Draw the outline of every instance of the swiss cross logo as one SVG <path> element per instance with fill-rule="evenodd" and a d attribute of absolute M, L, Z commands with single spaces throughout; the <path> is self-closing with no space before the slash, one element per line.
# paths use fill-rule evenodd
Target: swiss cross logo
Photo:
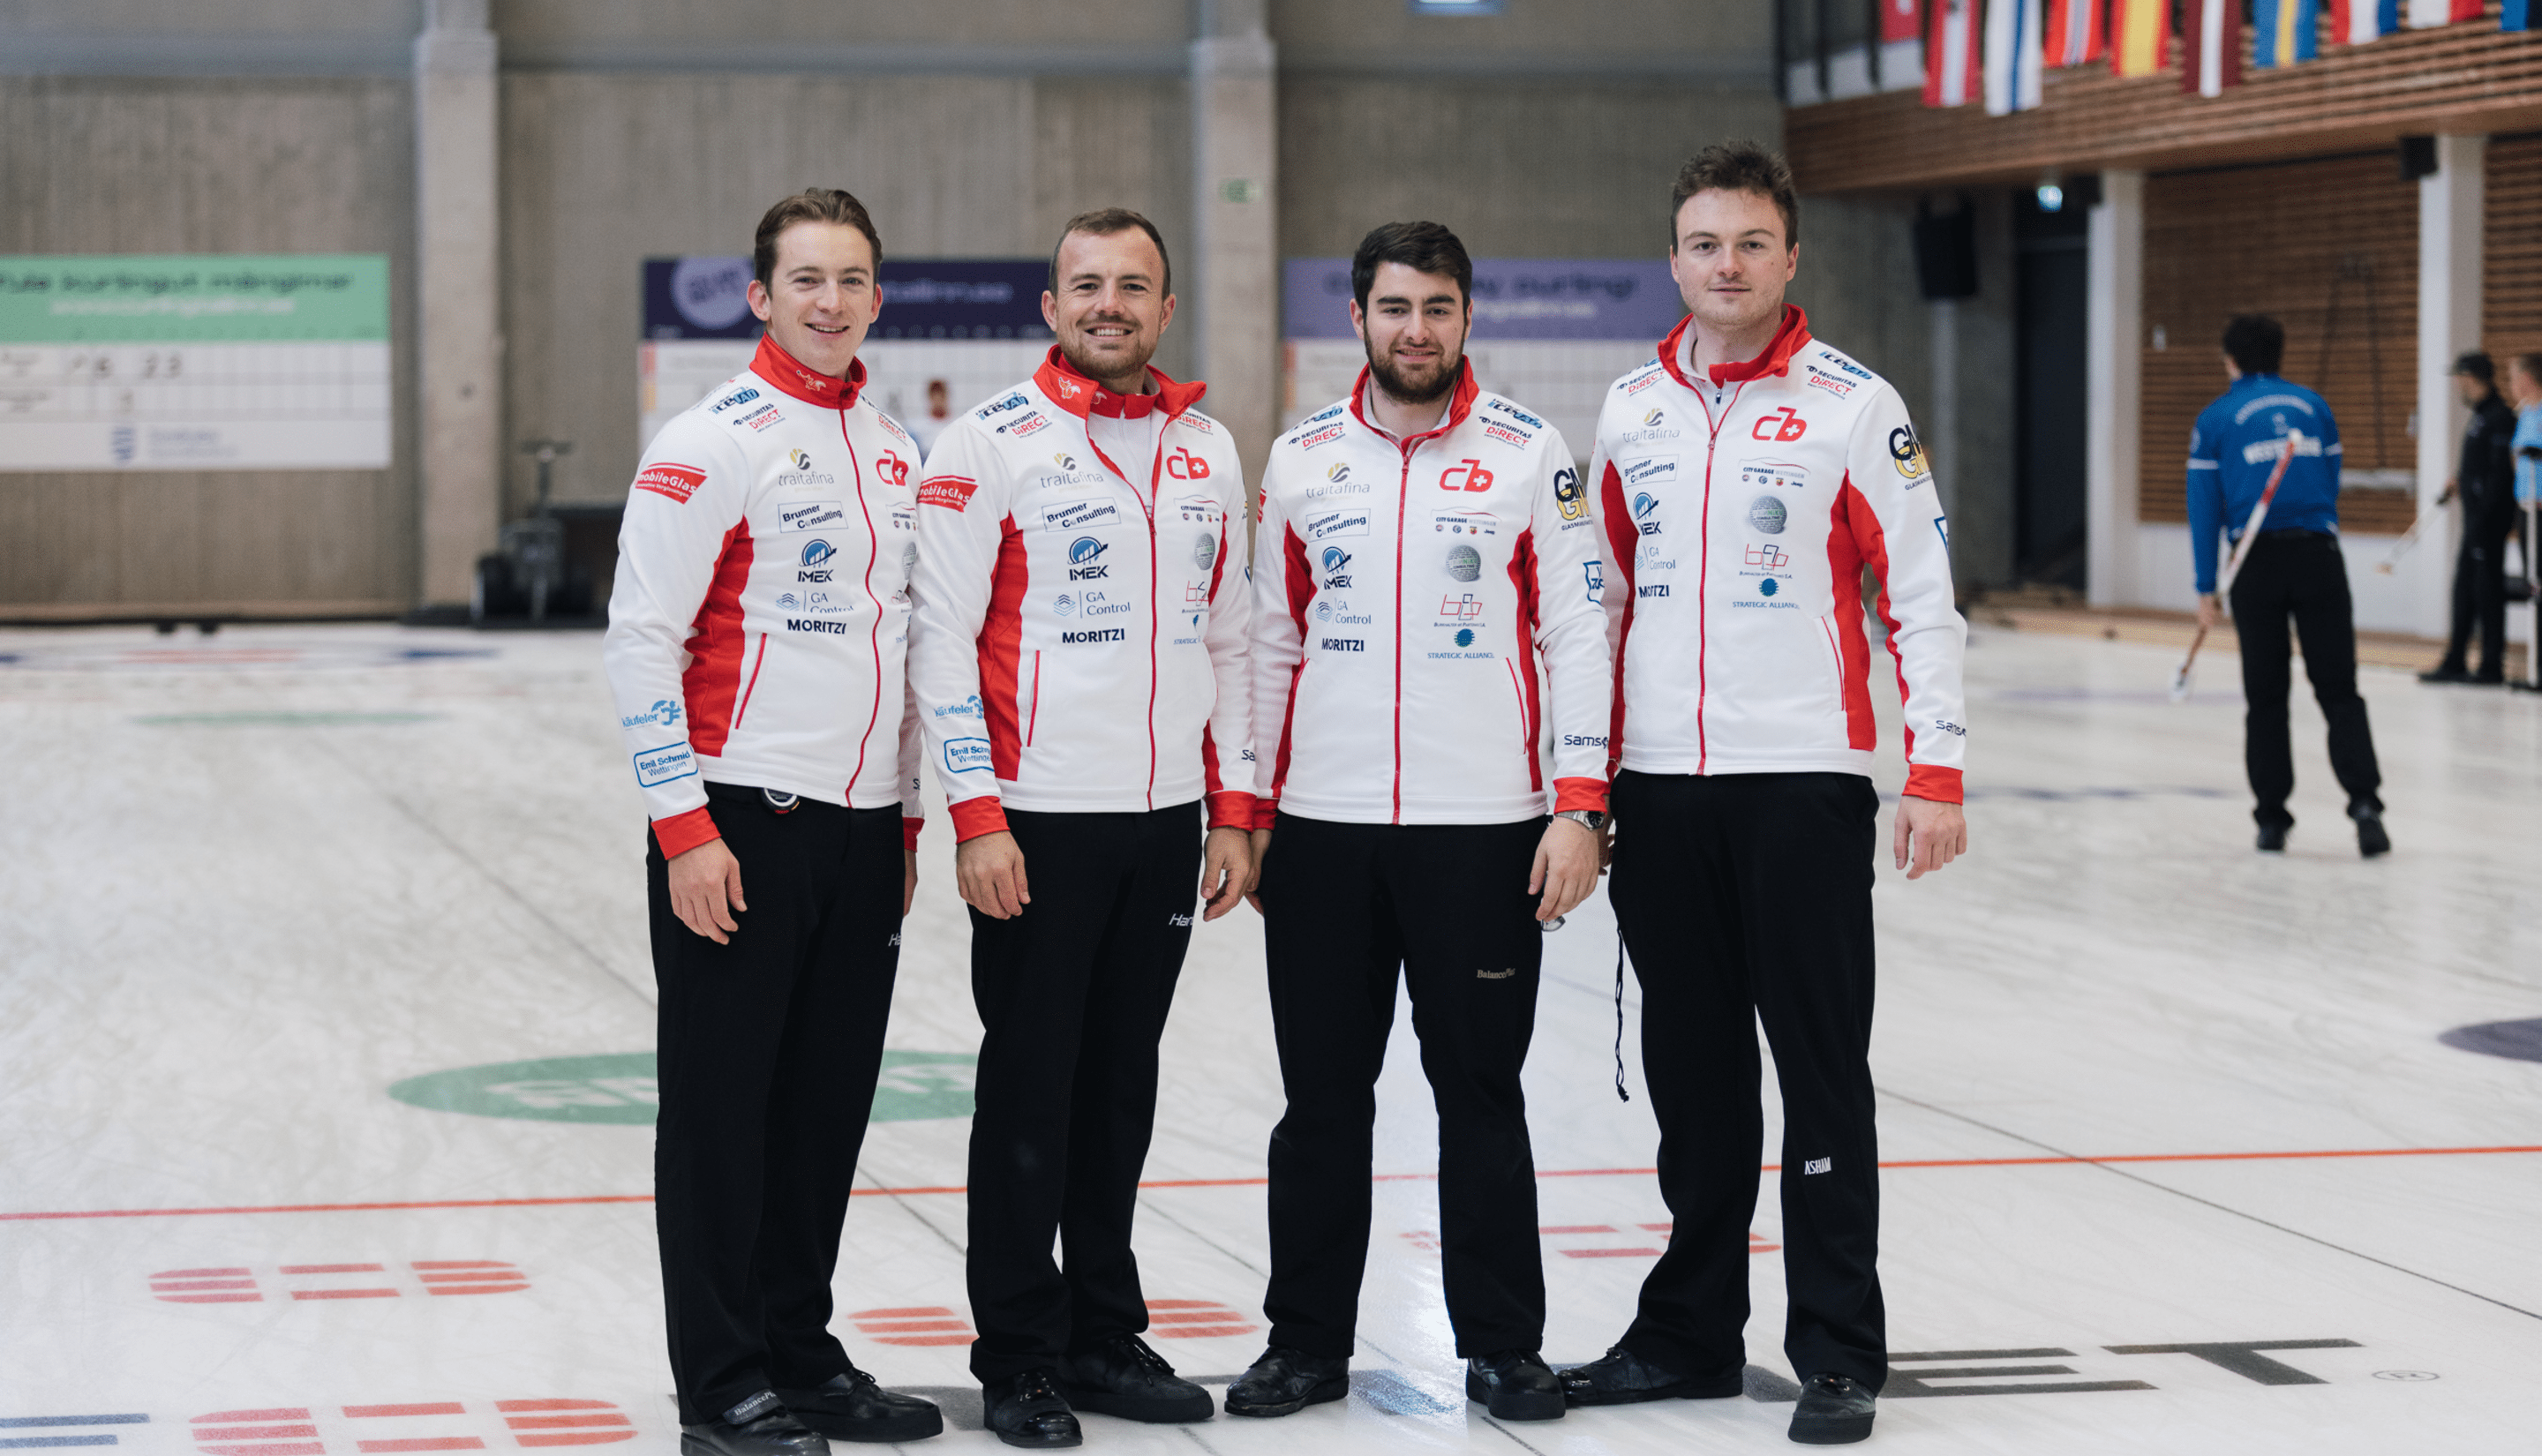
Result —
<path fill-rule="evenodd" d="M 214 1412 L 190 1420 L 196 1450 L 211 1456 L 390 1456 L 399 1453 L 486 1450 L 504 1444 L 525 1448 L 615 1443 L 633 1439 L 636 1432 L 630 1419 L 610 1402 L 568 1399 L 525 1399 L 468 1403 L 445 1401 L 336 1407 L 270 1408 Z"/>
<path fill-rule="evenodd" d="M 1491 488 L 1495 476 L 1475 459 L 1464 459 L 1444 471 L 1439 481 L 1439 488 L 1446 490 L 1486 491 Z"/>
<path fill-rule="evenodd" d="M 528 1289 L 529 1278 L 512 1263 L 486 1260 L 426 1260 L 395 1265 L 380 1263 L 345 1263 L 212 1267 L 162 1271 L 147 1276 L 154 1297 L 163 1302 L 193 1303 L 288 1302 L 503 1293 Z"/>
<path fill-rule="evenodd" d="M 895 486 L 906 485 L 909 473 L 909 465 L 894 452 L 886 451 L 877 458 L 877 473 L 887 482 Z"/>
<path fill-rule="evenodd" d="M 1752 429 L 1752 438 L 1757 440 L 1787 443 L 1803 438 L 1808 423 L 1794 408 L 1787 406 L 1761 416 Z"/>
<path fill-rule="evenodd" d="M 1208 478 L 1211 472 L 1205 459 L 1190 454 L 1186 448 L 1178 447 L 1165 461 L 1165 472 L 1171 477 L 1178 480 L 1198 480 Z"/>
<path fill-rule="evenodd" d="M 705 481 L 706 473 L 702 469 L 676 464 L 659 464 L 644 469 L 635 480 L 635 488 L 655 493 L 685 504 Z"/>

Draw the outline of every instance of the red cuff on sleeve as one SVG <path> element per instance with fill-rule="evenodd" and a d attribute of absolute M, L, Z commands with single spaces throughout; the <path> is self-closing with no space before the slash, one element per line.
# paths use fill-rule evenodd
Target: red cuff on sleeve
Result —
<path fill-rule="evenodd" d="M 1937 802 L 1959 804 L 1963 802 L 1962 770 L 1929 765 L 1911 765 L 1904 792 L 1907 795 Z"/>
<path fill-rule="evenodd" d="M 925 822 L 923 817 L 913 817 L 903 816 L 904 849 L 914 852 L 918 845 L 921 833 Z"/>
<path fill-rule="evenodd" d="M 950 803 L 948 810 L 957 844 L 988 834 L 1007 831 L 1009 827 L 1000 800 L 992 795 Z"/>
<path fill-rule="evenodd" d="M 701 806 L 694 810 L 653 822 L 652 830 L 666 859 L 674 857 L 692 848 L 719 837 L 721 834 L 712 821 L 708 806 Z"/>
<path fill-rule="evenodd" d="M 1253 800 L 1252 819 L 1252 829 L 1258 832 L 1269 832 L 1275 828 L 1279 800 L 1275 797 L 1257 797 Z"/>
<path fill-rule="evenodd" d="M 1583 777 L 1561 777 L 1554 780 L 1557 793 L 1555 812 L 1584 811 L 1605 813 L 1608 786 L 1605 780 Z"/>
<path fill-rule="evenodd" d="M 1208 829 L 1233 828 L 1249 831 L 1258 827 L 1255 796 L 1249 792 L 1237 790 L 1222 790 L 1207 795 Z"/>

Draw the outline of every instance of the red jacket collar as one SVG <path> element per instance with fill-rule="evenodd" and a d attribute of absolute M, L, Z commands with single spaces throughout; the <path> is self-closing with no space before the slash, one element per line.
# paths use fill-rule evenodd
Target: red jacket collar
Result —
<path fill-rule="evenodd" d="M 854 406 L 868 375 L 861 359 L 854 359 L 846 381 L 815 372 L 798 362 L 769 334 L 763 334 L 752 362 L 752 371 L 794 399 L 826 408 L 843 409 Z"/>
<path fill-rule="evenodd" d="M 1442 423 L 1434 429 L 1397 443 L 1406 445 L 1444 433 L 1461 424 L 1469 417 L 1473 402 L 1480 392 L 1468 358 L 1460 361 L 1460 373 L 1453 393 L 1449 411 Z M 1365 364 L 1354 384 L 1349 401 L 1350 411 L 1364 426 L 1389 439 L 1395 437 L 1367 417 L 1364 407 L 1370 384 L 1371 370 Z"/>
<path fill-rule="evenodd" d="M 1708 373 L 1714 387 L 1787 373 L 1791 358 L 1811 341 L 1805 314 L 1799 306 L 1787 304 L 1780 328 L 1764 349 L 1753 359 L 1710 366 Z M 1693 320 L 1689 314 L 1673 328 L 1659 346 L 1659 357 L 1667 372 L 1682 385 L 1692 387 L 1678 361 L 1683 338 Z"/>
<path fill-rule="evenodd" d="M 1110 417 L 1139 418 L 1161 406 L 1168 419 L 1179 416 L 1203 399 L 1207 386 L 1202 382 L 1177 383 L 1151 366 L 1146 373 L 1158 387 L 1154 393 L 1127 397 L 1117 395 L 1073 369 L 1055 344 L 1034 374 L 1035 384 L 1047 398 L 1082 420 L 1096 412 Z"/>

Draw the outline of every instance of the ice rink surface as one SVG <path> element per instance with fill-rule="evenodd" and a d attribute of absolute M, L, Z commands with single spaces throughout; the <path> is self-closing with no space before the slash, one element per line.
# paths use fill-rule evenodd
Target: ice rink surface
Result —
<path fill-rule="evenodd" d="M 344 1456 L 603 1444 L 675 1451 L 649 1207 L 652 992 L 641 911 L 641 820 L 590 635 L 473 634 L 357 626 L 159 637 L 131 629 L 0 633 L 9 871 L 0 889 L 0 1449 L 117 1445 L 131 1456 Z M 1971 646 L 1970 858 L 1914 885 L 1882 864 L 1877 1036 L 1893 1372 L 1873 1444 L 1901 1452 L 2533 1452 L 2542 1339 L 2542 1064 L 2443 1045 L 2449 1029 L 2542 1016 L 2542 702 L 2364 671 L 2396 853 L 2361 863 L 2326 766 L 2319 716 L 2297 689 L 2298 826 L 2282 858 L 2252 852 L 2231 657 L 2208 661 L 2197 698 L 2166 702 L 2170 654 L 2127 643 L 1980 631 Z M 1557 1422 L 1505 1426 L 1463 1401 L 1439 1294 L 1434 1131 L 1407 1023 L 1398 1027 L 1382 1093 L 1377 1218 L 1354 1398 L 1284 1420 L 1151 1428 L 1088 1416 L 1087 1450 L 1676 1452 L 1781 1448 L 1789 1408 L 1772 1173 L 1755 1226 L 1751 1398 L 1574 1412 Z M 961 1266 L 967 1060 L 978 1039 L 942 815 L 931 820 L 876 1110 L 837 1280 L 840 1337 L 887 1384 L 936 1388 L 955 1426 L 935 1447 L 989 1452 L 966 1372 Z M 1187 1374 L 1224 1381 L 1262 1346 L 1263 1148 L 1279 1110 L 1255 916 L 1247 909 L 1197 931 L 1174 1013 L 1138 1238 L 1160 1349 Z M 1555 1362 L 1595 1358 L 1620 1331 L 1665 1231 L 1635 1025 L 1624 1039 L 1633 1102 L 1611 1090 L 1613 925 L 1601 897 L 1551 937 L 1530 1078 Z M 1889 703 L 1883 788 L 1902 781 Z"/>

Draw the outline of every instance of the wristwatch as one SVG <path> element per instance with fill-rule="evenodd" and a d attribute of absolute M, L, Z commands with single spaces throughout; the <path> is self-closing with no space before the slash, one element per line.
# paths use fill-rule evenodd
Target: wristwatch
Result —
<path fill-rule="evenodd" d="M 1574 821 L 1595 834 L 1601 832 L 1607 821 L 1607 816 L 1604 811 L 1572 810 L 1558 812 L 1552 817 Z"/>

